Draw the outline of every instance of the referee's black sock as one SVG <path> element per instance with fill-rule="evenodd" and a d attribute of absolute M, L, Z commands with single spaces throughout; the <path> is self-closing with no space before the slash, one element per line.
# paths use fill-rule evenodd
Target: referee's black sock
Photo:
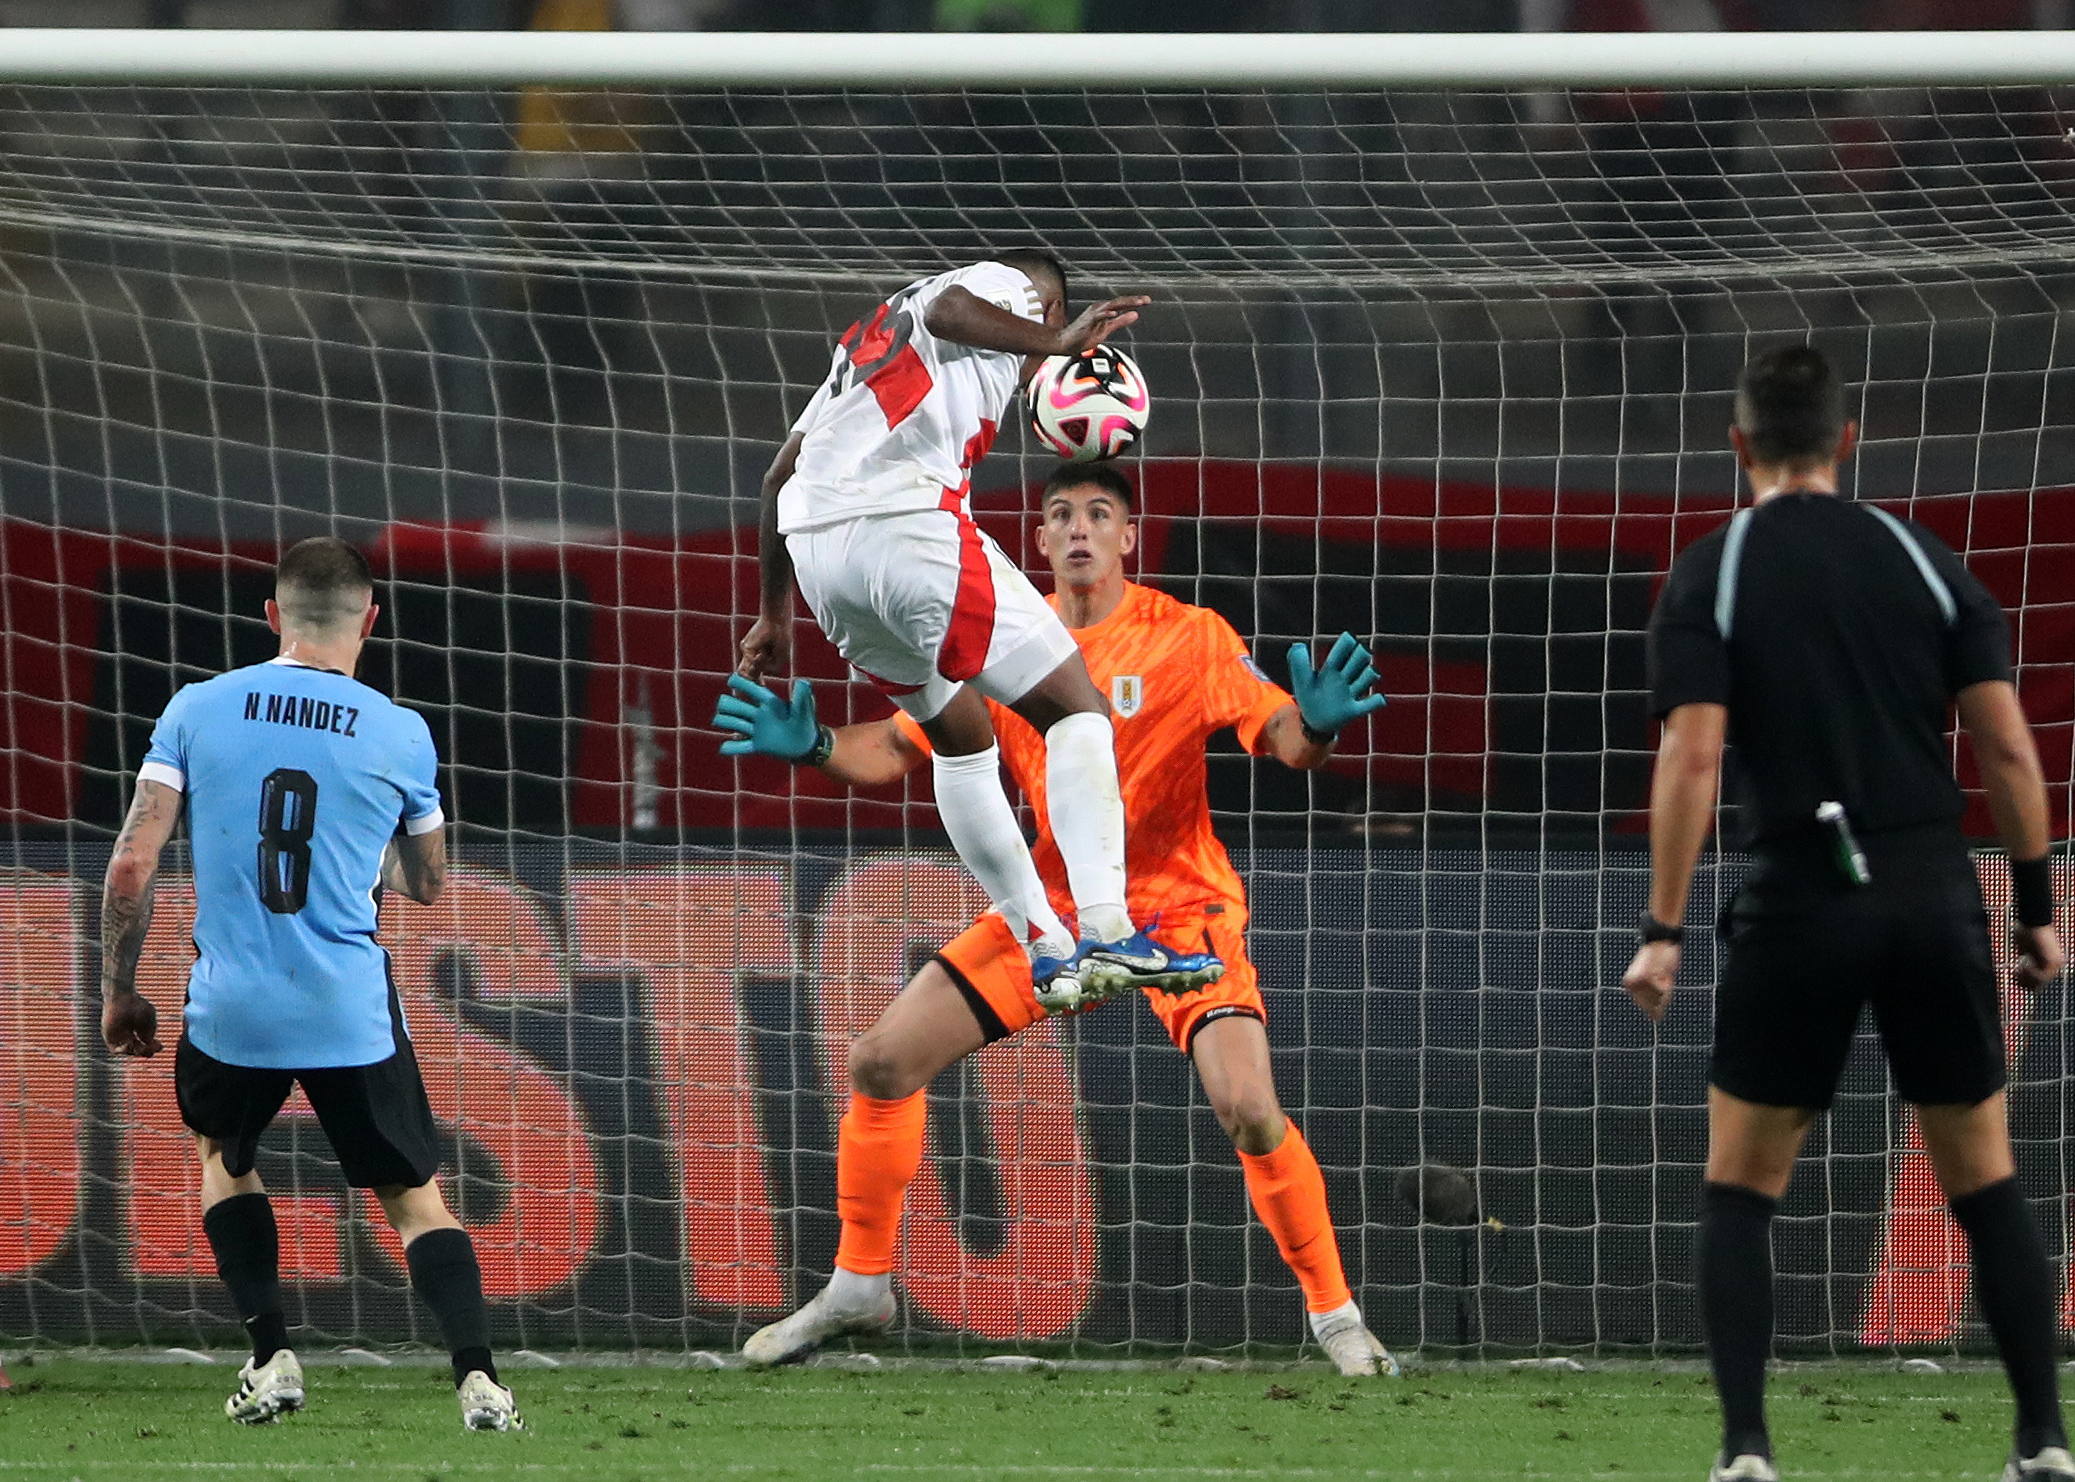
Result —
<path fill-rule="evenodd" d="M 433 1313 L 450 1348 L 457 1387 L 471 1370 L 482 1370 L 495 1382 L 498 1376 L 490 1351 L 488 1324 L 479 1266 L 470 1238 L 463 1228 L 445 1227 L 420 1235 L 405 1248 L 405 1257 L 413 1286 Z"/>
<path fill-rule="evenodd" d="M 252 1343 L 254 1365 L 263 1365 L 288 1344 L 278 1277 L 278 1232 L 270 1202 L 264 1191 L 231 1196 L 215 1204 L 203 1214 L 204 1231 L 214 1253 L 217 1268 Z"/>
<path fill-rule="evenodd" d="M 1778 1201 L 1747 1187 L 1710 1182 L 1703 1185 L 1696 1258 L 1698 1291 L 1710 1362 L 1724 1417 L 1723 1453 L 1731 1459 L 1744 1454 L 1771 1455 L 1764 1411 L 1764 1387 L 1773 1334 L 1773 1277 L 1770 1244 L 1770 1226 Z"/>
<path fill-rule="evenodd" d="M 2044 1245 L 2014 1176 L 1949 1201 L 1954 1216 L 1968 1236 L 1977 1304 L 2002 1356 L 2016 1404 L 2015 1442 L 2020 1456 L 2031 1457 L 2043 1446 L 2066 1445 L 2056 1369 L 2055 1288 Z"/>

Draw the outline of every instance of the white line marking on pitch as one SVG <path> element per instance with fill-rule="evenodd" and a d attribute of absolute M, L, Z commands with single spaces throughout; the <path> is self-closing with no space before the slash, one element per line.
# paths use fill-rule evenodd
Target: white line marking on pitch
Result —
<path fill-rule="evenodd" d="M 69 1458 L 61 1461 L 36 1462 L 0 1459 L 0 1471 L 72 1473 L 119 1469 L 128 1475 L 245 1472 L 268 1476 L 306 1472 L 412 1473 L 419 1476 L 502 1475 L 521 1473 L 580 1476 L 595 1475 L 595 1464 L 500 1461 L 469 1462 L 251 1461 L 161 1461 Z M 1424 1482 L 1449 1482 L 1459 1478 L 1490 1482 L 1490 1469 L 1225 1468 L 1181 1465 L 1169 1467 L 944 1462 L 907 1464 L 879 1463 L 856 1466 L 851 1474 L 1083 1476 L 1130 1477 L 1393 1478 Z M 1972 1470 L 1899 1472 L 1886 1469 L 1847 1468 L 1819 1471 L 1797 1469 L 1795 1475 L 1806 1482 L 1831 1482 L 1835 1479 L 1921 1479 L 1925 1482 L 1955 1482 L 1976 1475 Z M 1624 1469 L 1617 1471 L 1590 1470 L 1578 1475 L 1615 1482 L 1690 1482 L 1691 1468 L 1647 1472 Z M 737 1462 L 715 1469 L 734 1474 L 768 1471 L 776 1463 Z M 1532 1482 L 1552 1482 L 1562 1474 L 1536 1471 L 1524 1475 Z M 661 1458 L 640 1465 L 667 1465 Z"/>
<path fill-rule="evenodd" d="M 351 1460 L 187 1461 L 147 1461 L 128 1459 L 68 1459 L 61 1461 L 36 1462 L 0 1460 L 0 1470 L 74 1472 L 86 1469 L 120 1469 L 130 1474 L 147 1475 L 164 1472 L 251 1471 L 268 1475 L 327 1471 L 409 1472 L 423 1476 L 472 1473 L 565 1472 L 581 1464 L 497 1462 L 466 1463 L 432 1462 L 367 1462 Z"/>
<path fill-rule="evenodd" d="M 1426 1479 L 1474 1478 L 1478 1482 L 1490 1482 L 1491 1469 L 1351 1468 L 1225 1468 L 1198 1466 L 1144 1467 L 1051 1464 L 945 1463 L 865 1463 L 853 1469 L 856 1474 L 896 1473 L 922 1475 L 936 1474 L 1137 1477 L 1292 1477 Z M 1923 1479 L 1927 1482 L 1963 1482 L 1976 1476 L 1975 1470 L 1899 1472 L 1885 1468 L 1812 1471 L 1796 1467 L 1795 1476 L 1803 1482 L 1828 1482 L 1832 1479 Z M 1692 1470 L 1638 1471 L 1623 1467 L 1618 1470 L 1588 1470 L 1580 1474 L 1534 1471 L 1523 1474 L 1530 1482 L 1551 1482 L 1563 1474 L 1636 1482 L 1658 1482 L 1662 1479 L 1690 1482 Z"/>

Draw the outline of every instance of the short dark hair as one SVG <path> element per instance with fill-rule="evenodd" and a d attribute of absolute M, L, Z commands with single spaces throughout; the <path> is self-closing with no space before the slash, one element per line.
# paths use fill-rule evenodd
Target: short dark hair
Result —
<path fill-rule="evenodd" d="M 1752 460 L 1759 464 L 1784 464 L 1827 459 L 1835 452 L 1845 424 L 1843 388 L 1827 357 L 1818 348 L 1805 343 L 1777 347 L 1747 363 L 1738 380 L 1734 415 Z"/>
<path fill-rule="evenodd" d="M 990 260 L 999 262 L 1024 272 L 1035 281 L 1042 276 L 1048 275 L 1057 283 L 1062 301 L 1068 297 L 1068 278 L 1066 269 L 1060 259 L 1046 249 L 1032 247 L 1017 247 L 992 255 Z"/>
<path fill-rule="evenodd" d="M 1040 495 L 1040 509 L 1053 496 L 1068 489 L 1090 486 L 1099 488 L 1119 501 L 1129 511 L 1136 512 L 1137 496 L 1132 484 L 1113 464 L 1107 462 L 1069 463 L 1061 464 L 1049 477 Z"/>
<path fill-rule="evenodd" d="M 334 537 L 320 536 L 297 542 L 282 556 L 276 571 L 276 600 L 289 620 L 299 627 L 322 629 L 332 627 L 364 610 L 374 587 L 371 568 L 365 556 L 353 546 Z"/>

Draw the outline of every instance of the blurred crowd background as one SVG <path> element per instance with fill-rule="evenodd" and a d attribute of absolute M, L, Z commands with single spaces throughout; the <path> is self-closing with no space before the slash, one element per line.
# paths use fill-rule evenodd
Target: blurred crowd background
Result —
<path fill-rule="evenodd" d="M 637 531 L 737 523 L 770 449 L 825 371 L 828 339 L 890 285 L 1008 240 L 1045 239 L 1069 257 L 1087 294 L 1158 284 L 1164 302 L 1133 335 L 1161 403 L 1146 451 L 1172 457 L 1299 460 L 1541 488 L 1726 492 L 1726 386 L 1757 339 L 1815 333 L 1865 386 L 1866 466 L 1894 494 L 2075 482 L 2075 388 L 2059 362 L 2075 174 L 2068 101 L 2052 89 L 1815 89 L 1744 92 L 888 94 L 818 90 L 706 93 L 547 88 L 332 94 L 111 87 L 0 90 L 0 509 L 95 528 L 213 532 L 238 488 L 296 532 L 414 519 L 546 519 Z M 1590 30 L 1862 27 L 2038 27 L 2068 22 L 2072 0 L 1465 0 L 1444 9 L 1402 0 L 78 0 L 0 0 L 5 25 L 1071 30 L 1380 29 Z M 1034 475 L 997 456 L 989 480 Z"/>
<path fill-rule="evenodd" d="M 2071 0 L 1459 0 L 1443 8 L 1425 0 L 0 0 L 0 25 L 97 26 L 472 28 L 818 30 L 896 31 L 967 30 L 1124 32 L 1267 31 L 1717 30 L 1990 29 L 2067 26 Z"/>

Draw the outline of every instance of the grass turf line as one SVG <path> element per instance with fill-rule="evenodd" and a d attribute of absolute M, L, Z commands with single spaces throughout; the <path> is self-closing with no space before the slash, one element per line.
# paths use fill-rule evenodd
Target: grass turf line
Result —
<path fill-rule="evenodd" d="M 1693 1373 L 1500 1371 L 1430 1373 L 1396 1381 L 1344 1381 L 1320 1366 L 1282 1373 L 842 1371 L 725 1372 L 517 1370 L 510 1376 L 530 1429 L 525 1435 L 472 1435 L 462 1431 L 449 1377 L 439 1370 L 308 1367 L 309 1410 L 270 1427 L 238 1428 L 220 1410 L 236 1376 L 230 1366 L 165 1366 L 55 1359 L 15 1372 L 16 1389 L 0 1395 L 0 1480 L 263 1478 L 270 1482 L 487 1477 L 653 1482 L 695 1476 L 765 1479 L 873 1478 L 894 1482 L 985 1478 L 1395 1478 L 1458 1482 L 1499 1477 L 1699 1482 L 1717 1433 L 1712 1390 Z M 1999 1373 L 1926 1374 L 1819 1368 L 1780 1375 L 1770 1389 L 1781 1464 L 1794 1480 L 1994 1478 L 2007 1448 L 2010 1403 Z"/>

